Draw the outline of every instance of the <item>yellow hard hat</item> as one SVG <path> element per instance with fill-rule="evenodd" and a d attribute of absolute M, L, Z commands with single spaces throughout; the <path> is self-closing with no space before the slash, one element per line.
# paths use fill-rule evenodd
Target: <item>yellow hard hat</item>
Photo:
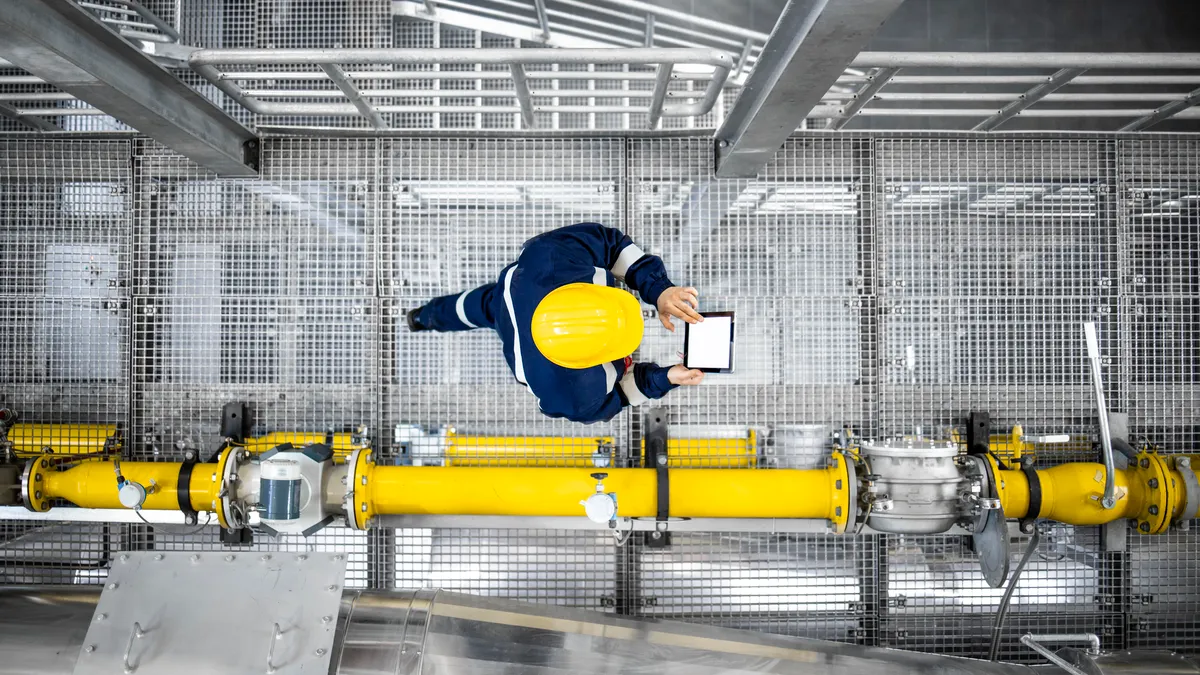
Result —
<path fill-rule="evenodd" d="M 573 283 L 556 289 L 543 298 L 536 309 L 532 321 L 531 332 L 536 348 L 550 361 L 565 368 L 582 369 L 625 358 L 636 350 L 642 339 L 644 327 L 640 304 L 632 294 L 619 289 L 588 283 Z"/>

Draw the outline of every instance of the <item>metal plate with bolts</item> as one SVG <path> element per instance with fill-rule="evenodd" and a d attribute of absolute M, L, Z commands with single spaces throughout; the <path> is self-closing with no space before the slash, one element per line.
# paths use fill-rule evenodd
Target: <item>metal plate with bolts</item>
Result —
<path fill-rule="evenodd" d="M 1009 540 L 1007 522 L 1002 507 L 983 509 L 977 517 L 972 537 L 975 550 L 979 558 L 980 569 L 989 587 L 996 588 L 1002 587 L 1008 577 L 1010 562 Z M 990 462 L 978 455 L 970 458 L 975 464 L 981 478 L 981 499 L 998 500 L 998 487 Z"/>
<path fill-rule="evenodd" d="M 327 673 L 346 568 L 346 555 L 331 553 L 174 553 L 130 552 L 116 556 L 75 667 L 74 675 L 107 675 L 121 673 L 142 675 L 252 673 L 286 675 Z"/>
<path fill-rule="evenodd" d="M 986 511 L 987 516 L 983 527 L 972 535 L 981 570 L 989 586 L 993 588 L 1000 588 L 1006 580 L 1009 570 L 1009 545 L 1008 530 L 1002 509 L 991 509 Z"/>

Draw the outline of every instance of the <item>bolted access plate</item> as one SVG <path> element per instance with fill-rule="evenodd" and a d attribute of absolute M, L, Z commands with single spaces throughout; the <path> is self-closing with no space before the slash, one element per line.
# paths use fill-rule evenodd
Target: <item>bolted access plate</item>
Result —
<path fill-rule="evenodd" d="M 130 552 L 116 555 L 74 670 L 75 675 L 134 673 L 138 675 L 256 673 L 272 671 L 276 675 L 325 675 L 328 671 L 346 567 L 345 554 L 327 553 Z"/>

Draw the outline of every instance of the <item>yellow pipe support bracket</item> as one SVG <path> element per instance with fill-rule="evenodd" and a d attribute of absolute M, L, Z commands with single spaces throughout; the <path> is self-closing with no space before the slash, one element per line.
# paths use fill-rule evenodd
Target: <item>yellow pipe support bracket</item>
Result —
<path fill-rule="evenodd" d="M 349 471 L 352 495 L 347 501 L 355 529 L 367 529 L 373 516 L 392 514 L 543 516 L 562 517 L 585 516 L 579 502 L 596 491 L 595 468 L 450 467 L 375 466 L 369 452 L 358 453 Z M 805 470 L 674 469 L 670 471 L 670 516 L 685 518 L 769 518 L 820 519 L 830 521 L 837 532 L 844 532 L 852 519 L 853 473 L 843 454 L 835 452 L 829 468 Z M 605 469 L 604 490 L 616 494 L 621 517 L 651 518 L 657 515 L 657 486 L 655 469 Z"/>

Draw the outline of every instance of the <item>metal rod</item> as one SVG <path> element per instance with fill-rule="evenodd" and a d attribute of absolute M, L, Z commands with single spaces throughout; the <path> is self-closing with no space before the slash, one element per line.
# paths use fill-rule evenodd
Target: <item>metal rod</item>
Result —
<path fill-rule="evenodd" d="M 666 17 L 713 31 L 764 42 L 769 38 L 767 34 L 742 28 L 732 24 L 715 21 L 692 15 L 687 13 L 669 9 L 638 0 L 605 0 L 607 4 L 623 7 L 643 14 L 654 14 L 660 17 Z"/>
<path fill-rule="evenodd" d="M 355 107 L 371 124 L 375 129 L 388 129 L 387 125 L 378 111 L 369 104 L 358 89 L 348 78 L 339 65 L 323 63 L 320 67 L 351 102 Z"/>
<path fill-rule="evenodd" d="M 1068 673 L 1072 675 L 1086 675 L 1085 673 L 1074 666 L 1034 640 L 1032 634 L 1027 634 L 1020 638 L 1021 642 L 1035 651 L 1052 663 Z"/>
<path fill-rule="evenodd" d="M 936 85 L 959 84 L 973 85 L 1012 84 L 1035 84 L 1045 81 L 1045 76 L 1041 75 L 904 75 L 893 78 L 893 85 Z M 1071 85 L 1138 85 L 1161 84 L 1200 84 L 1200 76 L 1178 75 L 1114 76 L 1102 75 L 1083 75 L 1072 81 Z M 866 79 L 848 75 L 840 77 L 838 82 L 858 82 Z"/>
<path fill-rule="evenodd" d="M 534 6 L 536 11 L 538 23 L 544 37 L 548 40 L 551 36 L 551 32 L 545 5 L 545 0 L 534 0 Z"/>
<path fill-rule="evenodd" d="M 877 101 L 958 101 L 1010 101 L 1015 94 L 1011 92 L 1007 93 L 988 92 L 976 93 L 955 92 L 951 93 L 931 92 L 890 92 L 876 94 Z M 1164 92 L 1142 93 L 1062 93 L 1048 94 L 1042 98 L 1043 102 L 1079 103 L 1084 102 L 1143 102 L 1149 100 L 1174 100 L 1183 95 Z M 836 97 L 826 96 L 831 99 Z"/>
<path fill-rule="evenodd" d="M 665 63 L 705 65 L 728 69 L 732 67 L 732 58 L 724 52 L 711 49 L 654 49 L 638 48 L 616 49 L 533 49 L 497 48 L 481 49 L 459 48 L 452 49 L 201 49 L 193 53 L 189 60 L 193 68 L 220 65 L 309 65 L 351 63 L 388 65 L 441 64 L 484 64 L 507 65 L 514 63 L 533 64 L 592 63 L 596 64 Z"/>
<path fill-rule="evenodd" d="M 0 117 L 11 119 L 19 122 L 39 131 L 58 131 L 62 129 L 48 121 L 38 116 L 24 114 L 8 104 L 0 103 Z"/>
<path fill-rule="evenodd" d="M 471 89 L 442 90 L 438 89 L 394 89 L 360 90 L 363 96 L 374 97 L 414 98 L 453 97 L 469 98 L 479 96 L 493 98 L 514 96 L 515 92 L 507 90 Z M 288 89 L 279 90 L 246 90 L 247 95 L 266 98 L 288 98 L 341 99 L 345 97 L 344 93 L 336 90 Z M 594 90 L 598 92 L 619 91 L 622 97 L 638 99 L 650 99 L 654 92 L 647 90 L 629 91 L 627 96 L 623 90 Z M 534 97 L 544 97 L 561 96 L 565 90 L 530 89 L 530 95 Z M 30 100 L 22 95 L 0 94 L 0 100 Z M 694 93 L 693 96 L 699 97 L 701 93 Z M 688 95 L 687 91 L 679 93 Z M 68 101 L 74 98 L 67 96 Z M 675 91 L 668 94 L 675 95 Z"/>
<path fill-rule="evenodd" d="M 1088 649 L 1089 653 L 1096 655 L 1100 653 L 1101 649 L 1101 641 L 1099 636 L 1094 633 L 1063 633 L 1059 634 L 1027 634 L 1029 638 L 1038 643 L 1062 644 L 1081 643 L 1085 642 L 1089 645 Z"/>
<path fill-rule="evenodd" d="M 652 130 L 657 128 L 662 115 L 668 87 L 670 83 L 670 75 L 673 68 L 673 64 L 659 64 L 653 95 L 650 102 L 649 109 L 649 113 L 648 128 Z"/>
<path fill-rule="evenodd" d="M 648 14 L 645 16 L 644 37 L 644 47 L 651 48 L 654 46 L 655 34 L 655 23 L 656 19 L 654 14 Z"/>
<path fill-rule="evenodd" d="M 972 129 L 976 131 L 991 131 L 1036 103 L 1047 95 L 1067 84 L 1073 79 L 1086 71 L 1081 68 L 1063 68 L 1052 75 L 1044 82 L 1021 94 L 1018 99 L 1006 105 L 994 115 L 982 121 Z"/>
<path fill-rule="evenodd" d="M 137 0 L 121 0 L 127 5 L 165 34 L 169 36 L 174 42 L 179 42 L 181 37 L 177 30 L 173 26 L 162 19 L 145 7 Z"/>
<path fill-rule="evenodd" d="M 520 106 L 523 125 L 528 129 L 534 128 L 535 124 L 535 119 L 532 101 L 532 95 L 528 85 L 523 67 L 519 64 L 512 64 L 510 67 L 515 89 L 515 95 Z"/>
<path fill-rule="evenodd" d="M 347 76 L 352 79 L 395 80 L 507 80 L 511 74 L 503 71 L 484 71 L 479 73 L 471 71 L 346 71 Z M 604 71 L 592 73 L 578 72 L 526 71 L 529 79 L 596 80 L 631 80 L 648 81 L 656 79 L 656 73 L 650 71 L 625 73 Z M 219 76 L 222 80 L 235 81 L 287 80 L 300 81 L 324 81 L 328 78 L 321 72 L 246 71 L 242 72 L 222 72 Z M 45 84 L 42 80 L 35 78 L 0 78 L 0 84 Z M 672 79 L 688 79 L 707 80 L 712 79 L 712 75 L 703 73 L 681 73 L 675 72 Z"/>
<path fill-rule="evenodd" d="M 891 108 L 869 107 L 859 111 L 860 115 L 905 117 L 910 116 L 926 116 L 979 117 L 987 115 L 992 110 L 981 108 L 944 109 L 934 108 Z M 1024 112 L 1023 117 L 1139 117 L 1153 112 L 1145 109 L 1049 109 L 1033 108 Z M 831 118 L 839 115 L 839 108 L 832 106 L 821 106 L 813 110 L 808 117 L 821 118 Z M 1176 114 L 1180 117 L 1192 118 L 1198 116 L 1186 111 Z"/>
<path fill-rule="evenodd" d="M 739 38 L 722 36 L 711 31 L 694 30 L 675 25 L 670 25 L 660 21 L 655 17 L 655 40 L 659 43 L 670 43 L 682 46 L 711 48 L 713 43 L 719 43 L 737 49 L 743 43 Z M 577 21 L 600 27 L 604 32 L 595 35 L 604 38 L 615 29 L 632 34 L 637 34 L 638 30 L 622 26 L 614 26 L 612 22 L 599 21 L 574 13 L 551 9 L 547 12 L 552 16 L 559 16 L 565 21 Z M 639 16 L 615 11 L 584 0 L 556 0 L 560 5 L 576 7 L 602 15 L 609 15 L 624 21 L 636 22 Z M 690 36 L 703 40 L 701 44 L 669 35 L 667 31 Z"/>
<path fill-rule="evenodd" d="M 1101 505 L 1107 510 L 1115 507 L 1115 466 L 1113 456 L 1112 441 L 1103 387 L 1101 368 L 1101 358 L 1095 322 L 1085 322 L 1083 325 L 1088 356 L 1090 363 L 1092 380 L 1098 413 L 1105 472 L 1105 486 Z"/>
<path fill-rule="evenodd" d="M 1119 131 L 1138 131 L 1149 127 L 1176 115 L 1200 102 L 1200 88 L 1191 92 L 1183 99 L 1169 103 L 1157 109 L 1148 115 L 1142 117 L 1122 127 Z"/>
<path fill-rule="evenodd" d="M 826 128 L 830 130 L 836 130 L 840 129 L 862 110 L 889 81 L 899 70 L 898 68 L 883 68 L 874 73 L 870 81 L 857 92 L 854 98 L 841 115 L 829 122 Z"/>
<path fill-rule="evenodd" d="M 753 42 L 751 40 L 747 39 L 739 56 L 732 74 L 730 78 L 735 79 L 739 78 L 746 68 L 753 46 Z"/>
<path fill-rule="evenodd" d="M 1132 53 L 1068 52 L 862 52 L 851 62 L 854 67 L 951 68 L 1114 68 L 1200 69 L 1200 53 Z"/>

